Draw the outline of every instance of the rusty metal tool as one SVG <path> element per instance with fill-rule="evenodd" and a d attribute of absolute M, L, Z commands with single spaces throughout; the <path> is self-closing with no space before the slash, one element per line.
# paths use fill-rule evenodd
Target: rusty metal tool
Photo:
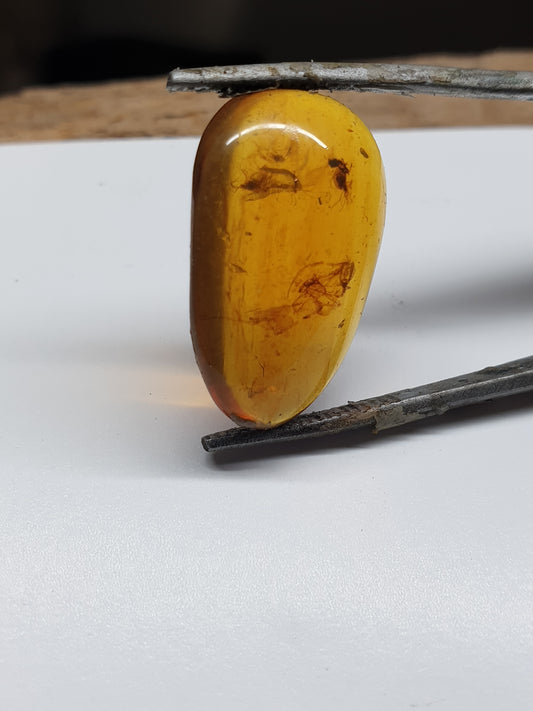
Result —
<path fill-rule="evenodd" d="M 489 367 L 467 374 L 412 388 L 401 390 L 385 395 L 299 416 L 280 426 L 267 430 L 236 428 L 207 435 L 202 438 L 202 445 L 206 451 L 215 451 L 264 443 L 277 443 L 339 433 L 371 426 L 375 432 L 399 426 L 445 413 L 458 408 L 533 391 L 533 355 L 507 363 Z"/>
<path fill-rule="evenodd" d="M 168 75 L 167 88 L 170 92 L 185 91 L 216 92 L 225 97 L 261 90 L 278 88 L 314 91 L 319 90 L 370 91 L 403 94 L 428 94 L 481 99 L 503 99 L 527 101 L 533 100 L 533 71 L 519 71 L 472 69 L 410 64 L 380 63 L 349 63 L 287 62 L 274 64 L 258 64 L 227 66 L 217 66 L 187 69 L 176 68 Z"/>

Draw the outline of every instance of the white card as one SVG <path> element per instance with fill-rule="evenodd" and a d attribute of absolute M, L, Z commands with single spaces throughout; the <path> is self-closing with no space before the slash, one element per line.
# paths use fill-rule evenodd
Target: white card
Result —
<path fill-rule="evenodd" d="M 0 492 L 0 708 L 14 710 L 165 709 L 298 710 L 406 709 L 433 705 L 440 710 L 529 708 L 533 703 L 533 410 L 528 396 L 385 433 L 215 457 L 201 450 L 200 436 L 233 425 L 212 403 L 197 372 L 189 339 L 188 274 L 190 179 L 197 139 L 84 142 L 0 146 L 1 323 Z M 388 210 L 383 245 L 367 307 L 349 354 L 313 410 L 456 375 L 533 354 L 533 128 L 384 131 L 376 134 L 387 172 Z"/>

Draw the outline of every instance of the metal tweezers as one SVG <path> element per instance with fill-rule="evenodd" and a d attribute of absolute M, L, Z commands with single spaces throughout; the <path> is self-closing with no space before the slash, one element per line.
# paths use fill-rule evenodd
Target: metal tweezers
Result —
<path fill-rule="evenodd" d="M 277 443 L 339 433 L 368 427 L 377 432 L 446 413 L 459 408 L 533 391 L 533 355 L 518 360 L 429 384 L 397 391 L 389 394 L 299 416 L 280 426 L 270 429 L 258 429 L 236 428 L 204 436 L 201 443 L 208 452 L 263 443 Z"/>
<path fill-rule="evenodd" d="M 320 90 L 367 91 L 406 94 L 426 94 L 485 99 L 533 100 L 533 72 L 472 69 L 409 64 L 292 62 L 288 63 L 221 66 L 187 69 L 176 68 L 169 75 L 166 88 L 171 92 L 183 91 L 216 92 L 225 97 L 261 90 L 278 88 L 314 91 Z"/>
<path fill-rule="evenodd" d="M 263 64 L 174 70 L 169 75 L 167 85 L 169 91 L 218 92 L 220 96 L 227 97 L 259 90 L 278 88 L 309 90 L 340 90 L 385 92 L 410 95 L 415 93 L 484 99 L 533 100 L 533 71 L 499 71 L 402 64 L 299 62 L 295 63 Z M 438 415 L 466 406 L 533 391 L 533 355 L 518 360 L 444 380 L 333 408 L 299 416 L 280 426 L 267 430 L 235 428 L 202 437 L 203 447 L 209 452 L 264 443 L 277 443 L 343 432 L 371 426 L 376 432 Z"/>

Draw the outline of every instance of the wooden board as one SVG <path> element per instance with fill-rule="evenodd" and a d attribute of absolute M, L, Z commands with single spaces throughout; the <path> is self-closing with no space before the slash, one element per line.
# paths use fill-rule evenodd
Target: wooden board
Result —
<path fill-rule="evenodd" d="M 97 85 L 83 85 L 48 88 L 29 88 L 15 94 L 0 97 L 0 142 L 63 140 L 67 139 L 199 135 L 223 101 L 213 94 L 168 94 L 165 88 L 166 76 L 151 79 L 114 82 Z M 339 92 L 333 94 L 353 109 L 372 129 L 435 126 L 533 125 L 533 102 L 478 100 L 425 96 L 408 97 L 370 93 Z M 434 55 L 398 59 L 390 58 L 380 61 L 395 61 L 495 69 L 533 70 L 533 50 L 518 51 L 498 51 L 475 55 Z"/>

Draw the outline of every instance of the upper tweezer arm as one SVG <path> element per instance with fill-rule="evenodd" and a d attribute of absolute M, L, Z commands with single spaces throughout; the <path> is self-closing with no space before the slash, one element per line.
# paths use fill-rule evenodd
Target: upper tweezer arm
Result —
<path fill-rule="evenodd" d="M 217 66 L 188 69 L 175 68 L 169 75 L 166 88 L 171 92 L 183 91 L 216 92 L 225 97 L 261 90 L 278 88 L 314 91 L 321 90 L 361 91 L 384 92 L 402 94 L 427 94 L 469 98 L 533 101 L 533 72 L 521 71 L 472 69 L 410 64 L 366 63 L 286 62 L 274 64 L 256 64 L 229 66 Z"/>

